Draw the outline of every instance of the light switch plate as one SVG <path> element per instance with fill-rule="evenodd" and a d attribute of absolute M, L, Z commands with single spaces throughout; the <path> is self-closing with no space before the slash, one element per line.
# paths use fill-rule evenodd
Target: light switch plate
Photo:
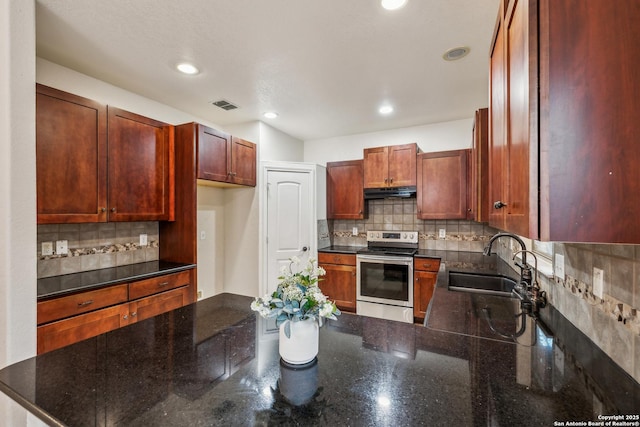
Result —
<path fill-rule="evenodd" d="M 554 275 L 560 279 L 565 281 L 565 273 L 564 256 L 561 254 L 555 254 L 554 271 Z"/>
<path fill-rule="evenodd" d="M 439 229 L 439 238 L 441 239 L 445 239 L 446 237 L 446 229 Z"/>
<path fill-rule="evenodd" d="M 200 230 L 200 239 L 202 240 L 206 240 L 206 231 L 202 230 L 201 232 Z"/>
<path fill-rule="evenodd" d="M 53 242 L 42 242 L 41 247 L 41 252 L 42 256 L 48 256 L 53 255 Z"/>
<path fill-rule="evenodd" d="M 60 240 L 56 241 L 56 254 L 60 255 L 64 255 L 68 254 L 68 241 L 66 240 Z"/>
<path fill-rule="evenodd" d="M 358 234 L 358 227 L 353 227 L 352 230 L 352 234 L 353 236 L 357 236 Z"/>
<path fill-rule="evenodd" d="M 140 246 L 147 246 L 148 244 L 148 235 L 146 234 L 140 234 L 139 237 L 139 242 Z"/>
<path fill-rule="evenodd" d="M 593 294 L 597 297 L 601 299 L 603 298 L 603 274 L 604 276 L 603 270 L 595 267 L 593 269 Z"/>

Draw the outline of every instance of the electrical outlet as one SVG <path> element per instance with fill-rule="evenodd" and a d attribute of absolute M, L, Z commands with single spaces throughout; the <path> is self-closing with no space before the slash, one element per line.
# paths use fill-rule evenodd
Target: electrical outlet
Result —
<path fill-rule="evenodd" d="M 561 254 L 555 254 L 554 272 L 555 276 L 562 280 L 565 280 L 565 273 L 564 256 Z"/>
<path fill-rule="evenodd" d="M 68 241 L 66 240 L 60 240 L 56 241 L 56 254 L 60 255 L 64 255 L 68 254 Z"/>
<path fill-rule="evenodd" d="M 445 239 L 446 237 L 446 229 L 439 229 L 439 238 L 441 239 Z"/>
<path fill-rule="evenodd" d="M 197 299 L 200 300 L 202 298 L 203 294 L 204 293 L 200 290 L 198 290 L 197 293 Z"/>
<path fill-rule="evenodd" d="M 603 270 L 595 267 L 593 269 L 593 294 L 597 297 L 601 299 L 603 298 Z"/>
<path fill-rule="evenodd" d="M 48 256 L 53 255 L 53 242 L 42 242 L 41 247 L 41 252 L 42 256 Z"/>
<path fill-rule="evenodd" d="M 147 246 L 148 244 L 148 235 L 146 234 L 140 234 L 139 237 L 139 245 L 142 246 Z"/>
<path fill-rule="evenodd" d="M 352 230 L 352 234 L 353 236 L 357 236 L 358 234 L 358 227 L 353 227 Z"/>

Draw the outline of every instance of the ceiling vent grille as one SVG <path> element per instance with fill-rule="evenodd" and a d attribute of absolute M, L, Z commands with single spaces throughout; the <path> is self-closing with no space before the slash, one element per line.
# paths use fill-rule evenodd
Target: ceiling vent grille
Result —
<path fill-rule="evenodd" d="M 216 101 L 212 102 L 212 104 L 227 111 L 236 109 L 239 108 L 235 105 L 225 100 L 218 100 L 220 101 Z"/>

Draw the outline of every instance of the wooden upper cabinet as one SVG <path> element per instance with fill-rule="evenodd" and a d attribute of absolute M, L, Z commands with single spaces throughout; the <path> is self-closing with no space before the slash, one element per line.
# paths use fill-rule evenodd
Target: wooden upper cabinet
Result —
<path fill-rule="evenodd" d="M 108 107 L 108 124 L 109 130 L 108 147 L 109 169 L 108 191 L 109 221 L 156 221 L 173 219 L 173 159 L 174 153 L 173 126 L 142 116 L 113 107 Z"/>
<path fill-rule="evenodd" d="M 198 155 L 197 170 L 197 179 L 226 182 L 230 168 L 230 155 L 227 155 L 227 148 L 231 141 L 231 135 L 202 125 L 197 125 L 197 151 Z"/>
<path fill-rule="evenodd" d="M 488 108 L 476 110 L 475 114 L 472 138 L 472 147 L 469 159 L 469 168 L 470 172 L 469 181 L 469 214 L 468 218 L 480 222 L 488 222 L 488 215 L 490 206 L 488 196 Z"/>
<path fill-rule="evenodd" d="M 494 37 L 490 61 L 490 107 L 489 130 L 489 141 L 488 148 L 489 154 L 488 169 L 488 194 L 490 207 L 487 216 L 489 224 L 500 229 L 505 229 L 506 207 L 507 174 L 505 170 L 506 140 L 505 134 L 506 130 L 506 94 L 505 85 L 506 71 L 504 45 L 504 34 L 502 20 L 499 19 L 496 33 Z"/>
<path fill-rule="evenodd" d="M 637 142 L 640 126 L 637 116 L 640 109 L 640 56 L 624 54 L 634 50 L 640 37 L 640 11 L 635 2 L 612 2 L 604 0 L 581 2 L 566 0 L 543 1 L 531 0 L 510 0 L 500 14 L 493 45 L 491 58 L 490 143 L 490 201 L 506 203 L 499 213 L 492 209 L 490 224 L 502 229 L 540 240 L 605 243 L 640 243 L 640 226 L 634 213 L 640 211 L 640 180 L 636 169 L 640 159 L 640 146 Z"/>
<path fill-rule="evenodd" d="M 247 186 L 256 186 L 256 163 L 257 159 L 256 144 L 237 137 L 232 137 L 230 152 L 231 158 L 231 171 L 229 181 L 235 184 Z"/>
<path fill-rule="evenodd" d="M 58 90 L 36 84 L 36 162 L 37 184 L 37 220 L 39 224 L 120 221 L 155 221 L 172 219 L 173 209 L 173 126 Z"/>
<path fill-rule="evenodd" d="M 537 17 L 530 4 L 531 0 L 515 0 L 508 3 L 505 15 L 500 18 L 494 40 L 490 64 L 491 80 L 490 159 L 489 191 L 491 207 L 488 219 L 491 226 L 532 238 L 538 238 L 538 174 L 537 81 L 537 38 L 530 33 L 530 28 L 537 29 Z"/>
<path fill-rule="evenodd" d="M 417 219 L 466 219 L 468 215 L 467 201 L 468 197 L 468 158 L 471 150 L 454 150 L 444 152 L 422 153 L 417 156 L 417 174 L 418 178 L 417 189 Z"/>
<path fill-rule="evenodd" d="M 364 188 L 378 188 L 391 187 L 416 186 L 416 156 L 418 152 L 417 143 L 383 147 L 369 148 L 364 150 Z"/>
<path fill-rule="evenodd" d="M 209 181 L 249 186 L 256 186 L 256 166 L 257 156 L 255 144 L 200 124 L 194 124 L 197 128 L 197 151 L 198 155 L 197 166 L 198 171 L 197 178 Z"/>
<path fill-rule="evenodd" d="M 353 161 L 331 162 L 327 163 L 327 219 L 364 219 L 363 171 L 363 160 L 355 160 Z"/>
<path fill-rule="evenodd" d="M 37 220 L 38 224 L 57 223 L 105 222 L 107 218 L 107 106 L 94 101 L 41 85 L 36 84 L 36 167 L 37 189 Z"/>

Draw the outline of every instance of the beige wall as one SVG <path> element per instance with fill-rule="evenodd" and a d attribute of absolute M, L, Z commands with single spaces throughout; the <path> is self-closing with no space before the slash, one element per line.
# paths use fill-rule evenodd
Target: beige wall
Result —
<path fill-rule="evenodd" d="M 405 144 L 415 142 L 423 152 L 434 152 L 470 148 L 472 143 L 473 118 L 447 122 L 389 130 L 383 131 L 304 141 L 304 161 L 324 165 L 331 161 L 363 159 L 363 149 L 373 147 Z"/>
<path fill-rule="evenodd" d="M 36 263 L 35 136 L 35 109 L 34 94 L 35 66 L 35 34 L 34 3 L 0 0 L 0 68 L 0 142 L 0 189 L 3 201 L 0 205 L 0 344 L 0 368 L 36 354 Z"/>

